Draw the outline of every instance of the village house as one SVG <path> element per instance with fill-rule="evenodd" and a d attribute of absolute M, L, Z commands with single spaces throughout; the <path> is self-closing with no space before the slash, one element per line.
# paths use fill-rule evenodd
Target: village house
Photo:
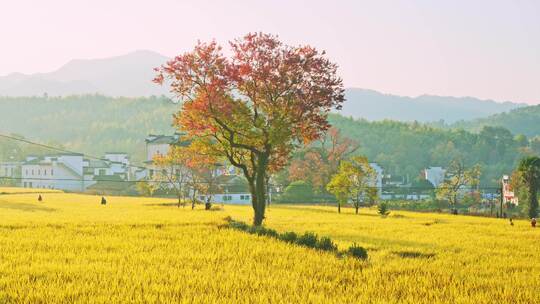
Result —
<path fill-rule="evenodd" d="M 370 163 L 371 168 L 376 172 L 376 177 L 374 185 L 371 185 L 377 188 L 378 193 L 379 197 L 382 193 L 383 177 L 383 169 L 379 164 L 375 163 Z"/>
<path fill-rule="evenodd" d="M 217 203 L 240 204 L 247 204 L 251 203 L 251 195 L 247 188 L 247 184 L 237 168 L 231 165 L 225 164 L 217 167 L 215 175 L 218 176 L 219 192 L 212 194 L 212 201 Z M 148 169 L 148 179 L 152 179 L 159 170 L 182 170 L 182 168 L 158 168 L 154 162 L 155 157 L 166 155 L 170 150 L 172 146 L 184 146 L 190 143 L 186 141 L 182 141 L 180 132 L 172 135 L 150 135 L 145 139 L 146 147 L 146 159 L 145 163 Z M 203 195 L 199 195 L 198 199 L 203 201 L 207 198 Z M 171 183 L 168 181 L 163 181 L 164 184 Z M 174 187 L 171 184 L 169 188 Z"/>
<path fill-rule="evenodd" d="M 218 176 L 217 182 L 220 186 L 219 187 L 220 191 L 216 194 L 212 194 L 212 202 L 216 203 L 227 204 L 234 204 L 247 205 L 251 204 L 251 195 L 248 189 L 248 185 L 246 181 L 243 177 L 236 175 L 231 175 L 226 174 Z M 206 201 L 207 197 L 204 195 L 199 195 L 198 198 L 202 201 Z"/>
<path fill-rule="evenodd" d="M 424 169 L 424 178 L 427 180 L 436 188 L 445 180 L 446 170 L 441 167 L 431 167 Z"/>
<path fill-rule="evenodd" d="M 51 155 L 37 156 L 28 156 L 25 161 L 20 164 L 21 180 L 19 186 L 30 188 L 59 189 L 69 191 L 85 191 L 102 181 L 129 181 L 137 177 L 141 170 L 137 167 L 133 168 L 130 166 L 128 154 L 124 153 L 111 152 L 105 154 L 104 158 L 96 160 L 85 158 L 83 154 L 75 153 L 64 153 Z"/>
<path fill-rule="evenodd" d="M 510 182 L 510 177 L 507 175 L 503 175 L 501 182 L 502 182 L 502 195 L 503 203 L 506 204 L 512 204 L 517 206 L 519 203 L 518 197 L 515 195 Z"/>
<path fill-rule="evenodd" d="M 0 162 L 0 181 L 3 185 L 7 185 L 14 186 L 20 185 L 21 173 L 21 162 L 12 161 L 10 162 Z"/>
<path fill-rule="evenodd" d="M 69 153 L 62 154 L 45 156 L 28 156 L 21 166 L 21 172 L 22 176 L 21 185 L 26 188 L 35 188 L 58 189 L 73 191 L 85 191 L 85 182 L 83 174 L 83 165 L 84 159 L 83 154 Z"/>

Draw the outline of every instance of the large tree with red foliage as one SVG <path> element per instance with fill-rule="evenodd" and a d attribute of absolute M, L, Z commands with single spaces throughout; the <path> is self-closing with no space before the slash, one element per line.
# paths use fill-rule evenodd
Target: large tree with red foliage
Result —
<path fill-rule="evenodd" d="M 254 225 L 260 225 L 264 218 L 266 202 L 266 181 L 269 174 L 283 167 L 292 152 L 298 145 L 308 143 L 319 138 L 329 127 L 327 116 L 331 108 L 340 109 L 345 96 L 341 78 L 337 76 L 337 66 L 325 57 L 325 53 L 308 46 L 293 47 L 282 43 L 276 36 L 260 33 L 254 33 L 230 42 L 231 55 L 227 57 L 222 53 L 222 49 L 216 42 L 204 43 L 199 42 L 192 51 L 176 57 L 157 69 L 158 74 L 155 81 L 159 83 L 169 82 L 171 90 L 183 103 L 181 111 L 175 116 L 174 125 L 183 131 L 206 152 L 226 157 L 231 164 L 241 169 L 249 184 L 254 212 Z"/>

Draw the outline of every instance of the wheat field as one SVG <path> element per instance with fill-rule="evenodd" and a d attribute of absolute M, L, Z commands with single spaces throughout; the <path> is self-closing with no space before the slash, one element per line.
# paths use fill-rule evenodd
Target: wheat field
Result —
<path fill-rule="evenodd" d="M 435 214 L 395 211 L 385 218 L 378 216 L 374 210 L 364 210 L 357 216 L 348 208 L 342 215 L 329 207 L 272 205 L 268 210 L 266 225 L 279 231 L 312 232 L 331 237 L 342 250 L 354 242 L 368 249 L 369 259 L 339 258 L 332 254 L 285 243 L 278 240 L 223 228 L 225 216 L 249 222 L 251 215 L 251 207 L 224 205 L 221 210 L 211 211 L 177 208 L 172 199 L 125 197 L 107 197 L 108 204 L 102 207 L 99 196 L 58 193 L 43 193 L 43 202 L 37 202 L 37 193 L 0 194 L 0 303 L 320 303 L 534 303 L 540 301 L 540 230 L 535 230 L 525 221 L 516 221 L 513 227 L 504 220 Z"/>

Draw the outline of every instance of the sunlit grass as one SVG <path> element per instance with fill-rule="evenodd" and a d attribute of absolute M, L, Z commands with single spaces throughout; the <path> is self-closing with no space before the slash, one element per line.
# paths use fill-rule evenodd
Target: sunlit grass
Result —
<path fill-rule="evenodd" d="M 52 189 L 38 189 L 32 188 L 12 187 L 0 187 L 0 194 L 7 194 L 28 193 L 60 193 L 63 191 Z"/>
<path fill-rule="evenodd" d="M 300 302 L 343 303 L 373 302 L 448 303 L 537 303 L 540 287 L 540 231 L 532 229 L 526 221 L 516 221 L 513 227 L 505 220 L 395 211 L 383 219 L 371 210 L 364 210 L 357 216 L 349 209 L 339 216 L 334 208 L 302 206 L 271 206 L 268 210 L 266 225 L 280 231 L 314 231 L 320 235 L 332 237 L 342 250 L 354 242 L 368 249 L 369 257 L 367 263 L 350 258 L 340 259 L 333 255 L 234 230 L 218 228 L 226 216 L 249 222 L 253 213 L 250 207 L 225 205 L 222 211 L 193 210 L 175 207 L 174 200 L 130 197 L 107 197 L 107 206 L 100 205 L 100 196 L 53 193 L 43 194 L 43 202 L 38 202 L 35 194 L 0 195 L 0 302 L 86 302 L 103 303 L 150 302 L 209 302 L 238 303 L 269 302 L 296 303 Z"/>

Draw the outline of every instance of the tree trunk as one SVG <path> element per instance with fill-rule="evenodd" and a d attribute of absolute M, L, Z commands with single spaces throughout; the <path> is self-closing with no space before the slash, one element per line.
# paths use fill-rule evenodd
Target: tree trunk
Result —
<path fill-rule="evenodd" d="M 337 204 L 338 208 L 338 213 L 341 213 L 341 202 L 338 200 Z"/>
<path fill-rule="evenodd" d="M 529 203 L 530 201 L 529 210 L 529 217 L 532 218 L 536 218 L 538 214 L 538 201 L 536 185 L 531 185 L 529 188 Z"/>
<path fill-rule="evenodd" d="M 268 155 L 262 154 L 263 155 L 258 155 L 256 173 L 254 180 L 250 189 L 252 193 L 252 204 L 254 211 L 253 226 L 261 226 L 265 217 L 266 201 L 266 173 L 268 162 Z"/>
<path fill-rule="evenodd" d="M 179 208 L 181 204 L 182 201 L 181 196 L 178 196 L 178 203 L 177 207 Z"/>
<path fill-rule="evenodd" d="M 359 204 L 357 204 L 359 203 L 355 204 L 355 211 L 357 215 L 359 211 Z"/>

